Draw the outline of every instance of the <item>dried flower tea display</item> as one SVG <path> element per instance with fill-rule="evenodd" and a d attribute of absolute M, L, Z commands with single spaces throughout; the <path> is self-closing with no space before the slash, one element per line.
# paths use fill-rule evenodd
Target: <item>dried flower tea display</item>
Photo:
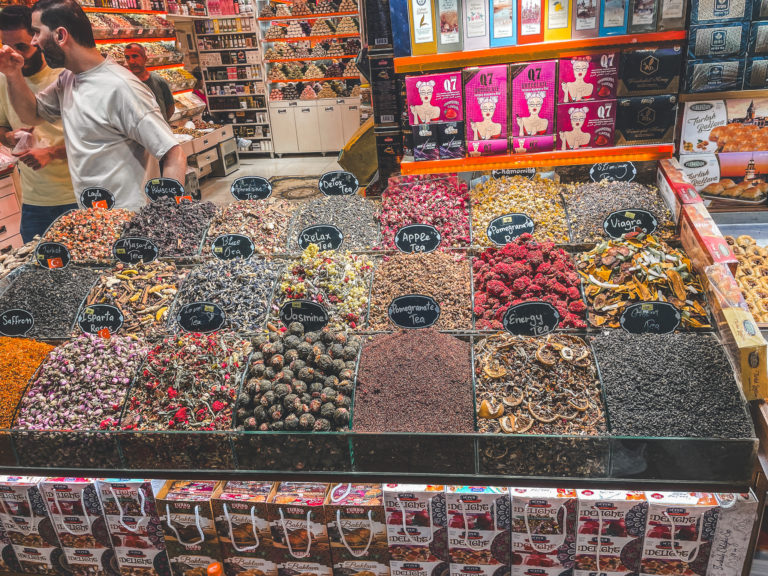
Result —
<path fill-rule="evenodd" d="M 221 234 L 241 234 L 249 237 L 254 244 L 256 253 L 267 256 L 287 251 L 288 230 L 294 205 L 286 201 L 274 197 L 257 201 L 247 200 L 236 201 L 219 208 L 212 220 L 206 236 L 206 245 L 203 253 L 210 254 L 210 243 Z"/>
<path fill-rule="evenodd" d="M 378 207 L 374 202 L 359 195 L 354 194 L 342 196 L 329 196 L 312 200 L 303 206 L 298 213 L 293 228 L 293 237 L 291 241 L 291 247 L 294 251 L 300 248 L 298 242 L 302 231 L 312 226 L 319 225 L 329 225 L 337 227 L 343 234 L 342 248 L 349 250 L 372 250 L 376 245 L 379 237 L 378 216 Z M 325 97 L 318 93 L 318 98 Z"/>
<path fill-rule="evenodd" d="M 112 260 L 112 246 L 122 233 L 125 225 L 133 218 L 134 213 L 125 209 L 116 209 L 110 210 L 99 208 L 90 208 L 69 211 L 56 219 L 43 236 L 41 242 L 58 242 L 66 246 L 70 252 L 73 263 L 95 260 Z"/>

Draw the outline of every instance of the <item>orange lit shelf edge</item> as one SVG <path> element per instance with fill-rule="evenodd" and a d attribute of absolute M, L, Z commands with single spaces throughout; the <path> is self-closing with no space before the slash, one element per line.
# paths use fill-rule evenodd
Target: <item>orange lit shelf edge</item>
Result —
<path fill-rule="evenodd" d="M 140 43 L 151 42 L 172 41 L 176 41 L 176 37 L 148 37 L 146 38 L 139 37 L 135 38 L 127 38 L 105 39 L 97 39 L 95 44 L 118 44 L 136 42 Z"/>
<path fill-rule="evenodd" d="M 672 157 L 674 150 L 673 144 L 652 145 L 600 148 L 574 151 L 559 151 L 524 154 L 512 154 L 500 156 L 490 156 L 428 161 L 403 161 L 400 166 L 402 175 L 481 171 L 510 168 L 564 166 L 623 161 L 652 161 Z"/>
<path fill-rule="evenodd" d="M 418 72 L 481 65 L 498 64 L 536 59 L 550 59 L 558 57 L 569 57 L 583 54 L 587 51 L 602 50 L 612 48 L 619 48 L 629 45 L 653 44 L 663 42 L 683 41 L 686 37 L 686 30 L 637 34 L 525 44 L 520 45 L 479 50 L 394 58 L 395 72 Z"/>
<path fill-rule="evenodd" d="M 182 63 L 175 63 L 177 64 L 172 64 L 153 66 L 147 66 L 147 70 L 149 71 L 153 71 L 157 70 L 175 68 L 180 68 L 184 66 L 184 64 Z"/>
<path fill-rule="evenodd" d="M 152 14 L 165 15 L 166 11 L 161 11 L 137 9 L 109 8 L 83 6 L 84 13 L 113 13 L 136 14 Z"/>
<path fill-rule="evenodd" d="M 192 88 L 188 88 L 190 89 L 187 89 L 175 91 L 172 93 L 174 96 L 187 93 L 193 92 L 194 89 Z"/>

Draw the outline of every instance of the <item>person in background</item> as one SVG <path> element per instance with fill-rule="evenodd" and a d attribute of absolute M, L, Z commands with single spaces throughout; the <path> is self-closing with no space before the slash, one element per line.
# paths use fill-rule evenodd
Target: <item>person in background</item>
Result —
<path fill-rule="evenodd" d="M 204 90 L 204 84 L 202 79 L 202 75 L 201 71 L 199 67 L 195 67 L 191 73 L 197 81 L 193 89 L 193 93 L 200 98 L 203 102 L 207 104 L 207 96 Z"/>
<path fill-rule="evenodd" d="M 172 92 L 169 87 L 167 82 L 159 75 L 154 72 L 148 71 L 146 67 L 147 61 L 146 49 L 141 44 L 135 43 L 130 43 L 125 46 L 124 53 L 124 58 L 129 70 L 150 89 L 153 93 L 162 113 L 168 122 L 173 115 L 175 110 L 175 104 Z"/>
<path fill-rule="evenodd" d="M 114 207 L 138 210 L 146 203 L 144 188 L 146 181 L 159 173 L 157 159 L 162 162 L 162 176 L 184 182 L 186 157 L 163 116 L 151 91 L 129 71 L 112 60 L 104 58 L 96 47 L 91 25 L 81 6 L 74 0 L 40 0 L 32 8 L 32 46 L 41 48 L 49 67 L 65 68 L 56 81 L 36 95 L 28 88 L 23 76 L 24 58 L 9 46 L 0 47 L 0 73 L 5 74 L 11 103 L 23 123 L 35 126 L 62 118 L 68 160 L 73 187 L 76 195 L 86 188 L 97 186 L 108 189 L 115 197 Z"/>
<path fill-rule="evenodd" d="M 45 122 L 34 128 L 33 132 L 38 141 L 46 143 L 19 155 L 19 168 L 22 192 L 20 232 L 24 244 L 30 241 L 37 235 L 42 235 L 58 216 L 77 207 L 66 159 L 63 130 L 61 120 L 53 123 Z M 32 46 L 31 13 L 29 6 L 13 5 L 4 8 L 0 14 L 0 41 L 14 50 L 25 59 L 21 71 L 26 84 L 32 92 L 37 93 L 56 81 L 60 73 L 48 67 L 39 48 Z M 22 122 L 10 104 L 5 76 L 0 76 L 0 142 L 13 150 L 23 132 L 31 131 L 28 125 Z"/>

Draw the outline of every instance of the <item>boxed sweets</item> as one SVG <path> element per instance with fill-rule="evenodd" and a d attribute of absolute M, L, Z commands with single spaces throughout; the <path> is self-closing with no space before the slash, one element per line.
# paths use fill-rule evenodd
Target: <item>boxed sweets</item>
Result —
<path fill-rule="evenodd" d="M 97 487 L 101 501 L 117 564 L 121 572 L 135 576 L 170 576 L 170 568 L 165 547 L 165 542 L 150 481 L 139 479 L 103 479 L 97 481 Z"/>
<path fill-rule="evenodd" d="M 551 135 L 555 133 L 554 115 L 556 94 L 557 62 L 552 60 L 526 63 L 511 64 L 509 68 L 512 89 L 512 109 L 511 126 L 512 136 L 522 138 Z"/>
<path fill-rule="evenodd" d="M 511 507 L 508 487 L 447 486 L 446 505 L 448 520 L 448 541 L 450 560 L 450 571 L 452 576 L 504 576 L 510 574 L 511 553 L 510 548 Z"/>
<path fill-rule="evenodd" d="M 674 94 L 679 91 L 680 81 L 680 72 L 682 64 L 682 49 L 679 45 L 670 47 L 644 48 L 630 48 L 620 51 L 620 57 L 619 68 L 621 72 L 617 92 L 617 96 L 634 96 L 643 95 Z"/>
<path fill-rule="evenodd" d="M 11 542 L 4 530 L 0 527 L 0 571 L 5 572 L 12 572 L 16 573 L 21 572 L 21 567 L 19 564 Z"/>
<path fill-rule="evenodd" d="M 768 173 L 768 150 L 758 152 L 738 152 L 719 154 L 693 154 L 680 156 L 680 164 L 687 177 L 707 202 L 717 201 L 723 203 L 748 205 L 763 203 L 768 195 L 768 184 L 766 180 Z"/>
<path fill-rule="evenodd" d="M 578 516 L 574 576 L 590 576 L 597 571 L 604 576 L 624 576 L 638 571 L 646 521 L 648 505 L 643 492 L 597 490 L 578 490 Z"/>
<path fill-rule="evenodd" d="M 416 76 L 407 76 L 405 80 L 406 87 L 409 121 L 411 125 L 415 125 L 436 122 L 457 122 L 463 120 L 463 114 L 462 81 L 461 72 L 446 73 Z"/>
<path fill-rule="evenodd" d="M 211 498 L 218 484 L 218 481 L 178 481 L 168 480 L 157 494 L 156 499 L 158 511 L 161 519 L 168 556 L 173 576 L 199 576 L 204 575 L 209 564 L 221 561 L 221 552 L 211 506 Z"/>
<path fill-rule="evenodd" d="M 685 71 L 685 92 L 692 93 L 739 90 L 742 86 L 744 75 L 745 64 L 743 59 L 733 58 L 715 61 L 703 60 L 688 60 Z"/>
<path fill-rule="evenodd" d="M 647 492 L 646 497 L 649 505 L 645 536 L 642 551 L 640 576 L 650 576 L 660 574 L 685 574 L 689 576 L 706 576 L 712 541 L 716 530 L 718 514 L 718 502 L 712 493 L 656 492 Z"/>
<path fill-rule="evenodd" d="M 768 87 L 768 58 L 764 57 L 748 57 L 746 66 L 743 89 L 763 89 Z"/>
<path fill-rule="evenodd" d="M 638 144 L 647 144 L 673 141 L 678 99 L 676 95 L 662 95 L 658 96 L 642 96 L 627 98 L 618 98 L 615 131 L 615 145 L 620 146 L 626 146 Z"/>
<path fill-rule="evenodd" d="M 749 20 L 752 13 L 752 0 L 731 1 L 717 0 L 691 0 L 690 24 L 694 25 L 698 24 L 717 23 L 747 19 Z"/>
<path fill-rule="evenodd" d="M 675 158 L 660 160 L 658 163 L 656 183 L 660 194 L 673 215 L 675 222 L 679 225 L 682 214 L 682 208 L 685 204 L 702 202 L 701 198 L 693 185 L 687 178 L 683 172 L 679 163 Z"/>
<path fill-rule="evenodd" d="M 610 101 L 584 102 L 575 104 L 561 104 L 557 106 L 557 150 L 576 150 L 586 148 L 594 148 L 610 146 L 614 146 L 616 114 L 616 100 Z"/>
<path fill-rule="evenodd" d="M 688 59 L 706 59 L 741 58 L 745 56 L 749 39 L 750 27 L 749 22 L 733 22 L 724 24 L 691 26 L 689 32 Z"/>
<path fill-rule="evenodd" d="M 759 506 L 758 501 L 754 494 L 750 492 L 741 494 L 730 493 L 724 494 L 715 494 L 720 506 L 715 534 L 712 544 L 707 576 L 729 576 L 733 574 L 734 567 L 740 567 L 744 565 L 748 553 L 752 530 L 756 520 Z"/>
<path fill-rule="evenodd" d="M 703 273 L 706 267 L 716 263 L 722 263 L 727 265 L 735 272 L 738 261 L 703 203 L 696 203 L 683 206 L 680 228 L 680 236 L 683 247 L 690 259 L 693 266 L 699 273 Z"/>
<path fill-rule="evenodd" d="M 466 142 L 469 156 L 482 156 L 506 154 L 508 146 L 507 114 L 508 68 L 504 65 L 465 68 L 462 73 L 464 87 Z"/>
<path fill-rule="evenodd" d="M 211 501 L 215 523 L 221 547 L 225 573 L 230 576 L 242 573 L 262 574 L 266 576 L 277 576 L 277 566 L 271 557 L 272 551 L 272 539 L 268 513 L 268 501 L 273 489 L 273 482 L 241 481 L 227 481 L 220 484 L 213 493 Z"/>
<path fill-rule="evenodd" d="M 743 152 L 755 150 L 768 150 L 768 128 L 765 124 L 765 119 L 768 115 L 768 98 L 734 98 L 691 102 L 684 103 L 680 151 L 680 155 L 722 152 Z"/>
<path fill-rule="evenodd" d="M 557 103 L 570 103 L 591 100 L 610 100 L 615 98 L 618 81 L 618 55 L 614 53 L 602 53 L 575 57 L 559 60 L 558 98 Z"/>
<path fill-rule="evenodd" d="M 752 22 L 749 37 L 748 53 L 752 56 L 763 56 L 768 55 L 768 22 Z"/>
<path fill-rule="evenodd" d="M 67 563 L 74 574 L 87 574 L 91 576 L 102 576 L 120 574 L 116 562 L 97 489 L 94 480 L 83 478 L 49 477 L 40 482 L 39 488 L 50 514 L 51 519 Z"/>

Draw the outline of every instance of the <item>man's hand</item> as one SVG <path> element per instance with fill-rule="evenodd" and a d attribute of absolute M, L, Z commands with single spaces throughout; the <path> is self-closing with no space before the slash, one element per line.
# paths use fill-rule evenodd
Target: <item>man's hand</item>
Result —
<path fill-rule="evenodd" d="M 3 138 L 3 142 L 7 147 L 11 148 L 15 147 L 23 133 L 33 133 L 34 127 L 30 128 L 24 128 L 16 130 L 10 130 L 6 132 Z"/>
<path fill-rule="evenodd" d="M 20 73 L 24 65 L 24 57 L 9 46 L 5 45 L 0 48 L 0 73 L 1 73 L 7 76 L 12 76 Z"/>
<path fill-rule="evenodd" d="M 34 170 L 38 170 L 48 165 L 54 158 L 54 147 L 47 147 L 45 148 L 35 148 L 30 150 L 19 157 L 19 161 L 23 163 Z"/>

